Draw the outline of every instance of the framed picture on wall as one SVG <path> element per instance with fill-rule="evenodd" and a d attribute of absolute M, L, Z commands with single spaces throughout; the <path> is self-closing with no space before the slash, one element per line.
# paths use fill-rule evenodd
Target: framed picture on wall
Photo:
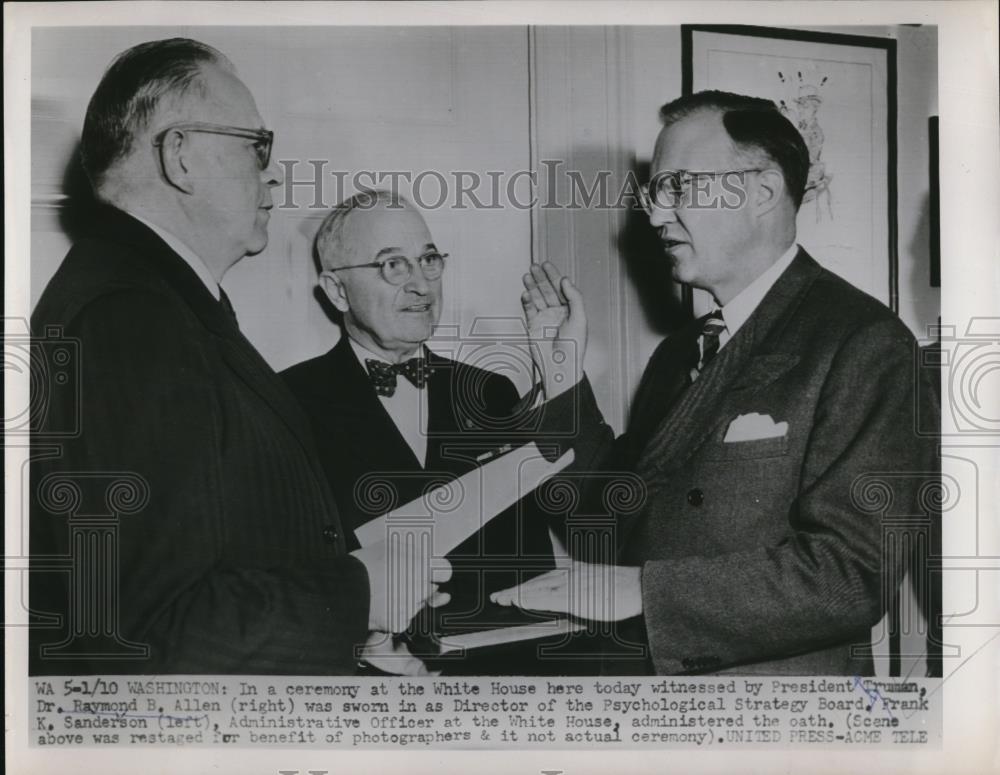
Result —
<path fill-rule="evenodd" d="M 811 155 L 806 194 L 798 216 L 798 240 L 820 263 L 898 312 L 896 149 L 896 40 L 851 35 L 749 26 L 683 25 L 682 30 L 682 88 L 684 95 L 711 88 L 772 99 L 801 132 Z"/>

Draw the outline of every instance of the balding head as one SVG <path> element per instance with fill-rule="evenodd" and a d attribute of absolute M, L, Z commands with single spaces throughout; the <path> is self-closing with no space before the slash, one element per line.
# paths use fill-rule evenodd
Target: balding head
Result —
<path fill-rule="evenodd" d="M 323 222 L 316 237 L 316 251 L 322 267 L 320 283 L 331 303 L 342 313 L 346 333 L 362 346 L 392 362 L 409 357 L 429 338 L 440 316 L 442 260 L 421 213 L 403 198 L 388 191 L 358 193 L 334 209 Z M 398 279 L 385 267 L 386 263 L 403 272 Z"/>
<path fill-rule="evenodd" d="M 137 138 L 149 132 L 151 122 L 167 103 L 174 102 L 192 93 L 204 97 L 204 86 L 200 78 L 203 65 L 210 64 L 231 68 L 231 64 L 220 52 L 208 45 L 190 39 L 174 38 L 139 44 L 120 54 L 109 66 L 88 105 L 81 138 L 81 155 L 84 168 L 96 193 L 105 188 L 110 171 L 134 151 Z"/>
<path fill-rule="evenodd" d="M 383 211 L 396 211 L 409 210 L 423 221 L 422 217 L 405 197 L 389 191 L 376 190 L 359 192 L 333 208 L 319 227 L 315 240 L 315 249 L 322 269 L 327 270 L 355 262 L 351 260 L 360 248 L 363 255 L 367 247 L 358 243 L 367 241 L 369 235 L 360 233 L 372 222 L 368 218 L 372 216 L 378 220 Z"/>
<path fill-rule="evenodd" d="M 696 113 L 705 111 L 717 114 L 734 146 L 746 160 L 754 163 L 775 165 L 782 173 L 785 183 L 785 192 L 797 211 L 802 202 L 809 170 L 809 153 L 801 134 L 771 100 L 716 90 L 706 90 L 678 98 L 661 107 L 660 116 L 665 128 Z"/>

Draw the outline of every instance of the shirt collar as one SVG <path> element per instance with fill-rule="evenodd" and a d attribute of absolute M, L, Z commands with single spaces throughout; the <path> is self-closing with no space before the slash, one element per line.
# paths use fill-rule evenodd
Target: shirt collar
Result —
<path fill-rule="evenodd" d="M 798 252 L 798 245 L 794 242 L 790 247 L 781 257 L 727 304 L 720 309 L 730 337 L 734 336 L 756 309 L 773 285 L 790 264 Z"/>
<path fill-rule="evenodd" d="M 126 210 L 129 215 L 144 224 L 160 237 L 170 248 L 188 264 L 216 300 L 221 300 L 219 285 L 209 271 L 203 260 L 185 243 L 179 238 L 161 227 L 132 211 Z"/>

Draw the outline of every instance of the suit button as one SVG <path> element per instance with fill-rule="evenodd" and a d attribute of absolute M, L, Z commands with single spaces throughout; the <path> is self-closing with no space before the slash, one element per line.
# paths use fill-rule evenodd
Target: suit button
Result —
<path fill-rule="evenodd" d="M 333 525 L 326 525 L 322 531 L 322 535 L 325 542 L 329 544 L 335 544 L 339 537 L 338 533 Z"/>
<path fill-rule="evenodd" d="M 697 488 L 693 488 L 688 492 L 686 497 L 689 504 L 693 506 L 701 506 L 704 500 L 704 495 L 701 489 Z"/>

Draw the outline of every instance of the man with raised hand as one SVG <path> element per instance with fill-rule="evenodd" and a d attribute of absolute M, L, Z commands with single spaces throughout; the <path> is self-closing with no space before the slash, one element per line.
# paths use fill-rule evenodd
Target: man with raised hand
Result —
<path fill-rule="evenodd" d="M 575 445 L 580 468 L 637 473 L 646 488 L 644 507 L 616 523 L 617 557 L 578 557 L 564 567 L 492 596 L 498 602 L 617 623 L 618 640 L 648 643 L 647 660 L 607 665 L 610 672 L 810 674 L 871 674 L 870 633 L 899 586 L 901 553 L 891 551 L 892 516 L 923 513 L 918 494 L 938 476 L 933 442 L 915 434 L 916 400 L 913 336 L 888 308 L 820 266 L 796 241 L 796 217 L 808 175 L 808 152 L 797 130 L 766 100 L 721 92 L 702 92 L 667 103 L 653 156 L 650 185 L 641 198 L 676 280 L 710 292 L 718 308 L 666 339 L 652 355 L 632 406 L 627 432 L 616 441 L 598 417 L 584 423 Z M 546 277 L 526 277 L 525 312 L 555 319 L 573 315 Z M 884 504 L 870 498 L 872 488 L 889 494 Z M 589 393 L 585 380 L 575 390 Z"/>

